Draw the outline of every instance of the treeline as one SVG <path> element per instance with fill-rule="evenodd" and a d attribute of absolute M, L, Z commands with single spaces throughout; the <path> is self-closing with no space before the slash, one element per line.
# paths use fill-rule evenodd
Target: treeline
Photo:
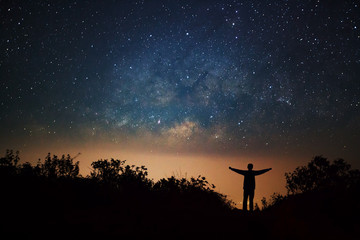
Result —
<path fill-rule="evenodd" d="M 144 166 L 127 165 L 125 161 L 114 159 L 101 159 L 92 163 L 90 174 L 86 176 L 80 176 L 79 162 L 69 155 L 57 156 L 49 154 L 35 164 L 21 163 L 18 152 L 7 150 L 5 156 L 0 159 L 0 235 L 16 237 L 56 237 L 60 238 L 91 237 L 105 238 L 116 237 L 127 237 L 174 236 L 180 238 L 189 238 L 189 234 L 198 233 L 202 236 L 223 238 L 228 234 L 229 238 L 240 232 L 243 238 L 292 239 L 357 239 L 360 233 L 360 222 L 358 217 L 360 213 L 360 172 L 340 158 L 332 162 L 321 156 L 316 156 L 307 164 L 285 174 L 287 194 L 274 193 L 269 199 L 262 198 L 262 211 L 256 211 L 252 214 L 240 212 L 226 196 L 215 191 L 215 186 L 209 183 L 205 177 L 180 178 L 170 177 L 154 181 L 148 177 L 148 169 Z"/>
<path fill-rule="evenodd" d="M 74 163 L 73 158 L 69 155 L 64 155 L 60 158 L 55 155 L 51 156 L 49 152 L 42 164 L 40 158 L 35 166 L 28 162 L 21 164 L 19 162 L 20 160 L 19 151 L 14 152 L 13 150 L 6 150 L 5 156 L 0 159 L 0 173 L 2 177 L 9 176 L 17 176 L 36 177 L 59 178 L 73 178 L 80 177 L 79 172 L 80 170 L 78 161 Z"/>
<path fill-rule="evenodd" d="M 131 193 L 150 192 L 159 194 L 163 197 L 169 195 L 174 198 L 189 198 L 194 197 L 197 199 L 186 199 L 194 205 L 198 200 L 201 205 L 213 204 L 215 208 L 232 209 L 232 202 L 224 195 L 215 191 L 215 185 L 209 183 L 206 178 L 200 175 L 196 178 L 192 177 L 190 179 L 170 177 L 161 179 L 156 182 L 148 178 L 147 168 L 144 166 L 126 165 L 126 160 L 110 159 L 101 159 L 90 164 L 92 168 L 90 174 L 84 177 L 80 175 L 79 162 L 74 160 L 69 154 L 59 157 L 48 153 L 43 163 L 40 158 L 35 166 L 28 162 L 20 164 L 19 151 L 15 152 L 12 150 L 6 150 L 5 156 L 0 159 L 0 174 L 1 178 L 13 177 L 30 178 L 35 178 L 51 180 L 68 180 L 81 181 L 110 189 L 124 193 Z"/>
<path fill-rule="evenodd" d="M 100 234 L 100 237 L 129 236 L 135 233 L 142 235 L 162 233 L 182 234 L 186 232 L 201 231 L 212 224 L 220 225 L 218 221 L 233 212 L 233 204 L 226 196 L 215 191 L 215 186 L 209 183 L 205 177 L 201 176 L 189 178 L 177 178 L 173 176 L 155 181 L 149 178 L 147 168 L 143 166 L 128 165 L 125 161 L 114 159 L 101 159 L 92 163 L 90 175 L 80 176 L 79 162 L 69 155 L 57 156 L 48 154 L 44 160 L 40 160 L 35 164 L 21 163 L 19 153 L 7 149 L 5 156 L 0 159 L 0 206 L 1 210 L 0 223 L 0 231 L 8 233 L 16 232 L 22 236 L 28 236 L 30 232 L 34 236 L 57 233 L 66 235 L 77 234 L 77 236 Z"/>

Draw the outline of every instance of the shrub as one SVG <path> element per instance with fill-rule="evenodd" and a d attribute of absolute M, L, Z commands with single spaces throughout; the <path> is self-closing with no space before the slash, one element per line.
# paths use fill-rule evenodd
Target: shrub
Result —
<path fill-rule="evenodd" d="M 182 202 L 182 204 L 188 203 L 188 204 L 197 206 L 196 208 L 209 208 L 215 207 L 213 210 L 217 209 L 218 210 L 225 208 L 226 209 L 231 209 L 233 204 L 230 200 L 226 199 L 226 196 L 215 191 L 215 185 L 211 184 L 207 181 L 205 177 L 200 175 L 196 178 L 193 177 L 189 180 L 185 178 L 178 179 L 173 176 L 169 178 L 163 178 L 154 184 L 153 188 L 155 192 L 162 194 L 166 201 L 171 202 L 171 201 Z"/>
<path fill-rule="evenodd" d="M 1 176 L 12 175 L 16 174 L 17 172 L 18 163 L 20 159 L 19 155 L 19 151 L 16 151 L 15 154 L 13 150 L 11 150 L 7 149 L 4 157 L 0 158 L 0 174 Z"/>
<path fill-rule="evenodd" d="M 117 159 L 105 160 L 99 159 L 101 160 L 96 161 L 91 164 L 92 168 L 93 168 L 90 174 L 90 178 L 94 179 L 101 183 L 109 184 L 117 188 L 125 188 L 129 189 L 134 188 L 145 188 L 149 189 L 152 185 L 152 181 L 147 178 L 148 175 L 147 168 L 144 166 L 139 167 L 134 165 L 125 165 L 126 160 L 121 161 Z"/>
<path fill-rule="evenodd" d="M 79 176 L 79 163 L 78 161 L 74 163 L 73 164 L 73 159 L 69 154 L 65 156 L 64 154 L 60 159 L 55 155 L 54 154 L 52 158 L 50 153 L 49 152 L 46 158 L 45 157 L 45 162 L 41 166 L 41 175 L 51 178 L 57 178 L 61 177 L 66 178 L 74 178 Z"/>
<path fill-rule="evenodd" d="M 297 167 L 293 172 L 285 173 L 286 181 L 286 187 L 289 194 L 294 194 L 301 193 L 323 189 L 338 188 L 348 188 L 359 182 L 359 175 L 360 175 L 358 170 L 351 170 L 351 165 L 347 163 L 342 159 L 338 159 L 331 163 L 325 158 L 321 156 L 317 156 L 305 166 Z"/>

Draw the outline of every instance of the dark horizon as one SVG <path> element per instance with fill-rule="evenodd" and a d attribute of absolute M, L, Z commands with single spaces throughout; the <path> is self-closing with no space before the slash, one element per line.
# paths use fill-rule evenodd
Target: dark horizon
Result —
<path fill-rule="evenodd" d="M 260 239 L 317 239 L 321 238 L 334 239 L 344 238 L 353 240 L 359 233 L 359 221 L 357 217 L 360 212 L 358 201 L 360 178 L 360 170 L 352 168 L 345 160 L 330 161 L 322 156 L 316 156 L 304 166 L 300 166 L 285 175 L 287 194 L 273 193 L 271 197 L 260 201 L 262 206 L 255 204 L 254 210 L 250 199 L 250 211 L 246 210 L 245 204 L 241 210 L 226 196 L 218 192 L 213 184 L 204 176 L 186 178 L 179 176 L 166 177 L 155 181 L 148 177 L 148 169 L 144 166 L 128 165 L 126 161 L 116 159 L 95 161 L 91 163 L 92 170 L 88 176 L 81 176 L 77 156 L 54 156 L 49 153 L 44 160 L 32 165 L 28 163 L 20 163 L 18 153 L 10 150 L 0 160 L 0 191 L 3 196 L 0 200 L 1 212 L 0 225 L 1 233 L 15 237 L 23 236 L 39 238 L 55 235 L 60 238 L 96 236 L 107 237 L 141 236 L 149 238 L 153 236 L 170 236 L 193 238 L 199 234 L 204 238 L 212 238 L 216 235 L 232 237 L 240 232 L 242 237 Z M 244 174 L 244 194 L 255 187 L 254 174 L 258 176 L 273 169 L 253 170 L 253 164 L 248 164 L 248 171 L 230 168 L 237 173 Z"/>

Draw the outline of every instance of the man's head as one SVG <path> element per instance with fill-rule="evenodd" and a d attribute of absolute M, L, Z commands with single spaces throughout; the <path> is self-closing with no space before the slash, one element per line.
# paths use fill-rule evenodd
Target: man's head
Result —
<path fill-rule="evenodd" d="M 252 170 L 253 168 L 253 164 L 251 163 L 249 163 L 247 167 L 249 169 L 247 170 Z"/>

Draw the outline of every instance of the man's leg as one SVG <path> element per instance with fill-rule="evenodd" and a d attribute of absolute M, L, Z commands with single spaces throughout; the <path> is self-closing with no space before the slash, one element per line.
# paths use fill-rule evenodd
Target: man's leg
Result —
<path fill-rule="evenodd" d="M 248 191 L 244 190 L 243 199 L 243 211 L 247 211 L 247 204 L 248 198 L 249 196 Z"/>
<path fill-rule="evenodd" d="M 254 194 L 254 190 L 250 190 L 249 193 L 250 208 L 251 213 L 253 210 L 253 204 Z"/>

